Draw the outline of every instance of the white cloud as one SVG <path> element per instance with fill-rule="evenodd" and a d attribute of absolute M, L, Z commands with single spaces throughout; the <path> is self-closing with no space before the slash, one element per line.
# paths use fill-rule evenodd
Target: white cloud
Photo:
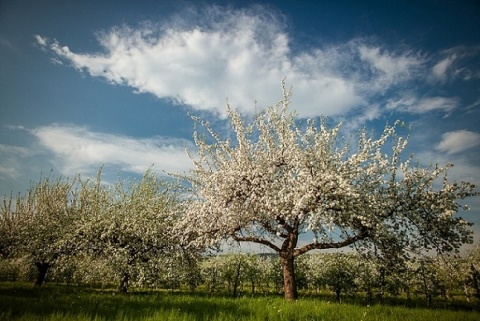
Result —
<path fill-rule="evenodd" d="M 279 81 L 287 76 L 287 84 L 293 83 L 295 108 L 301 116 L 340 115 L 357 108 L 371 105 L 367 100 L 376 95 L 381 95 L 392 87 L 412 79 L 425 64 L 425 60 L 420 54 L 407 50 L 403 52 L 393 52 L 371 41 L 355 39 L 347 43 L 293 53 L 290 40 L 281 18 L 258 6 L 251 10 L 232 10 L 215 7 L 209 7 L 193 17 L 178 18 L 163 25 L 144 24 L 137 28 L 122 26 L 99 34 L 98 39 L 103 51 L 95 53 L 77 53 L 55 41 L 48 41 L 45 37 L 37 36 L 38 43 L 49 48 L 55 55 L 78 70 L 114 83 L 129 86 L 141 93 L 147 93 L 201 110 L 209 110 L 225 115 L 225 101 L 227 97 L 233 107 L 238 107 L 245 112 L 254 112 L 256 99 L 259 107 L 280 100 Z"/>
<path fill-rule="evenodd" d="M 459 101 L 457 98 L 441 97 L 430 97 L 420 98 L 413 96 L 409 96 L 397 100 L 393 99 L 389 99 L 386 105 L 387 109 L 394 110 L 416 114 L 422 114 L 434 111 L 440 111 L 449 114 L 459 106 Z"/>
<path fill-rule="evenodd" d="M 390 83 L 394 83 L 402 80 L 411 78 L 415 74 L 422 68 L 425 61 L 419 54 L 408 51 L 400 53 L 394 54 L 377 47 L 363 45 L 359 45 L 359 51 L 360 59 L 369 63 L 374 72 L 380 73 L 378 80 L 386 81 Z"/>
<path fill-rule="evenodd" d="M 435 148 L 440 151 L 445 152 L 448 154 L 456 154 L 480 145 L 480 133 L 464 130 L 460 130 L 448 132 L 443 134 L 441 142 Z"/>
<path fill-rule="evenodd" d="M 46 38 L 39 35 L 35 35 L 34 37 L 38 45 L 40 45 L 42 47 L 46 47 L 48 44 L 48 40 Z"/>
<path fill-rule="evenodd" d="M 444 50 L 438 55 L 437 62 L 434 64 L 431 70 L 433 80 L 444 82 L 456 79 L 460 79 L 464 81 L 468 81 L 480 78 L 480 72 L 477 61 L 480 54 L 480 46 L 470 47 L 459 46 Z"/>
<path fill-rule="evenodd" d="M 373 121 L 379 118 L 382 114 L 380 106 L 378 104 L 374 104 L 366 107 L 360 110 L 353 115 L 349 115 L 341 117 L 337 117 L 337 121 L 343 124 L 342 128 L 343 134 L 347 136 L 356 131 L 360 128 L 364 126 L 366 122 Z"/>
<path fill-rule="evenodd" d="M 447 57 L 436 64 L 432 69 L 432 71 L 435 77 L 436 78 L 440 80 L 445 80 L 447 76 L 447 72 L 448 70 L 456 59 L 457 59 L 457 55 L 456 54 L 452 54 L 452 55 Z"/>
<path fill-rule="evenodd" d="M 437 110 L 440 110 L 447 113 L 451 112 L 459 106 L 459 101 L 457 98 L 437 97 L 430 97 L 419 100 L 417 104 L 409 111 L 416 113 L 424 113 Z"/>
<path fill-rule="evenodd" d="M 20 175 L 22 171 L 22 166 L 18 160 L 28 158 L 34 155 L 33 154 L 32 151 L 24 147 L 19 146 L 15 146 L 0 144 L 0 177 L 12 179 L 17 179 Z"/>
<path fill-rule="evenodd" d="M 133 173 L 142 174 L 153 165 L 153 169 L 158 172 L 164 171 L 175 173 L 181 173 L 189 169 L 191 162 L 185 151 L 185 146 L 188 146 L 188 142 L 183 140 L 160 137 L 137 139 L 128 137 L 90 131 L 85 127 L 58 125 L 51 125 L 29 130 L 39 141 L 41 145 L 51 153 L 51 157 L 60 171 L 67 176 L 76 173 L 91 173 L 104 165 L 116 165 L 120 170 Z"/>

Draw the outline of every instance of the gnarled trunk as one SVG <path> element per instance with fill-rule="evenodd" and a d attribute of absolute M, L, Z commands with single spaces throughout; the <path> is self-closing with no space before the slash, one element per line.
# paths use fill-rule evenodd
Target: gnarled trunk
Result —
<path fill-rule="evenodd" d="M 283 279 L 284 295 L 286 300 L 294 300 L 298 298 L 297 286 L 295 277 L 294 262 L 295 258 L 292 251 L 288 251 L 280 254 L 282 268 L 283 274 Z"/>
<path fill-rule="evenodd" d="M 49 269 L 51 265 L 49 263 L 43 262 L 36 262 L 35 265 L 36 266 L 38 271 L 34 286 L 40 286 L 44 283 L 48 270 Z"/>

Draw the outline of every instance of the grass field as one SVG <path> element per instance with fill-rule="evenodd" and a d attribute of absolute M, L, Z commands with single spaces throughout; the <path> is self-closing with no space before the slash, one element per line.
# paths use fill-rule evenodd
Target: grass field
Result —
<path fill-rule="evenodd" d="M 31 286 L 13 283 L 0 283 L 0 320 L 47 321 L 71 320 L 92 321 L 116 320 L 125 321 L 162 321 L 173 320 L 177 321 L 210 320 L 226 321 L 231 320 L 286 320 L 310 320 L 364 320 L 391 320 L 408 321 L 435 320 L 476 321 L 480 320 L 480 311 L 469 309 L 454 310 L 445 308 L 429 309 L 410 306 L 374 305 L 349 303 L 339 304 L 330 302 L 320 298 L 303 298 L 293 302 L 285 302 L 282 297 L 271 296 L 267 297 L 243 297 L 236 299 L 223 296 L 208 296 L 202 293 L 191 294 L 185 293 L 151 292 L 138 292 L 126 294 L 119 294 L 115 292 L 104 292 L 76 287 L 57 286 L 51 285 L 41 288 L 32 288 Z"/>

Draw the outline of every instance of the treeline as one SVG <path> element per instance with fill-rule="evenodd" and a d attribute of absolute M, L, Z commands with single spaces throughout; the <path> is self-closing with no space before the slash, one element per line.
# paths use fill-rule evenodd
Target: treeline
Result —
<path fill-rule="evenodd" d="M 156 175 L 149 171 L 138 181 L 118 181 L 113 184 L 102 183 L 100 171 L 96 178 L 83 179 L 78 176 L 72 179 L 60 178 L 56 179 L 44 178 L 25 194 L 5 199 L 0 210 L 0 256 L 3 260 L 2 264 L 19 262 L 35 268 L 35 285 L 41 285 L 47 276 L 57 274 L 82 273 L 81 279 L 83 283 L 91 280 L 116 280 L 120 291 L 127 291 L 130 284 L 141 281 L 149 282 L 153 278 L 174 266 L 170 261 L 178 259 L 194 262 L 196 256 L 200 255 L 203 249 L 181 248 L 175 227 L 182 211 L 182 202 L 178 199 L 180 194 L 174 185 L 158 179 Z"/>
<path fill-rule="evenodd" d="M 113 184 L 104 184 L 99 176 L 85 180 L 78 177 L 71 179 L 58 179 L 44 178 L 25 194 L 4 199 L 0 212 L 0 279 L 10 281 L 25 280 L 40 285 L 46 281 L 61 283 L 106 286 L 116 285 L 119 291 L 125 292 L 131 287 L 146 289 L 164 288 L 174 290 L 181 288 L 193 291 L 197 289 L 211 293 L 226 292 L 232 295 L 278 293 L 283 291 L 282 269 L 278 255 L 229 254 L 221 255 L 208 255 L 211 249 L 188 246 L 182 231 L 176 230 L 186 203 L 177 185 L 160 180 L 153 172 L 148 172 L 138 181 L 119 181 Z M 463 256 L 417 257 L 409 260 L 393 261 L 367 253 L 316 253 L 300 256 L 295 260 L 296 281 L 299 289 L 305 293 L 331 292 L 339 302 L 343 296 L 363 296 L 371 300 L 381 300 L 388 296 L 422 296 L 429 304 L 437 297 L 451 298 L 460 295 L 469 300 L 474 297 L 480 297 L 480 245 Z"/>
<path fill-rule="evenodd" d="M 367 258 L 355 253 L 315 253 L 303 256 L 296 261 L 296 277 L 299 288 L 304 295 L 311 294 L 329 293 L 339 302 L 345 297 L 362 297 L 370 301 L 380 302 L 387 298 L 402 296 L 408 299 L 420 298 L 430 305 L 437 298 L 452 301 L 460 298 L 468 301 L 480 299 L 480 245 L 463 257 L 454 256 L 444 257 L 423 257 L 402 266 L 387 266 L 372 258 Z M 171 291 L 182 290 L 206 292 L 210 294 L 219 293 L 233 296 L 279 294 L 283 291 L 283 277 L 278 255 L 237 253 L 231 254 L 198 256 L 193 262 L 179 257 L 162 257 L 149 266 L 134 266 L 130 271 L 130 286 L 138 290 L 167 289 Z M 50 269 L 46 278 L 48 282 L 109 288 L 123 278 L 114 262 L 108 259 L 91 261 L 92 258 L 77 257 L 66 264 L 59 264 Z M 21 258 L 0 261 L 0 281 L 33 281 L 36 277 L 36 270 Z"/>

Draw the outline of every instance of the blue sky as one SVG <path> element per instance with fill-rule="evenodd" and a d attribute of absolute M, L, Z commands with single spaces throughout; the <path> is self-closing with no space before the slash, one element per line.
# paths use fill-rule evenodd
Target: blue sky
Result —
<path fill-rule="evenodd" d="M 329 116 L 333 121 L 343 121 L 345 132 L 365 127 L 380 132 L 386 123 L 399 119 L 411 125 L 409 152 L 422 164 L 453 162 L 456 166 L 448 173 L 452 180 L 467 180 L 480 185 L 480 4 L 476 1 L 320 1 L 42 1 L 3 0 L 0 4 L 0 195 L 22 192 L 43 173 L 68 176 L 79 173 L 86 177 L 93 174 L 103 165 L 106 180 L 139 175 L 152 165 L 155 171 L 184 172 L 190 168 L 191 162 L 183 149 L 192 147 L 192 122 L 189 112 L 207 119 L 222 132 L 229 132 L 224 118 L 226 101 L 248 115 L 281 99 L 280 81 L 286 76 L 286 84 L 293 87 L 292 107 L 303 117 Z M 477 240 L 480 233 L 480 203 L 477 197 L 468 201 L 473 210 L 461 214 L 476 225 Z"/>

